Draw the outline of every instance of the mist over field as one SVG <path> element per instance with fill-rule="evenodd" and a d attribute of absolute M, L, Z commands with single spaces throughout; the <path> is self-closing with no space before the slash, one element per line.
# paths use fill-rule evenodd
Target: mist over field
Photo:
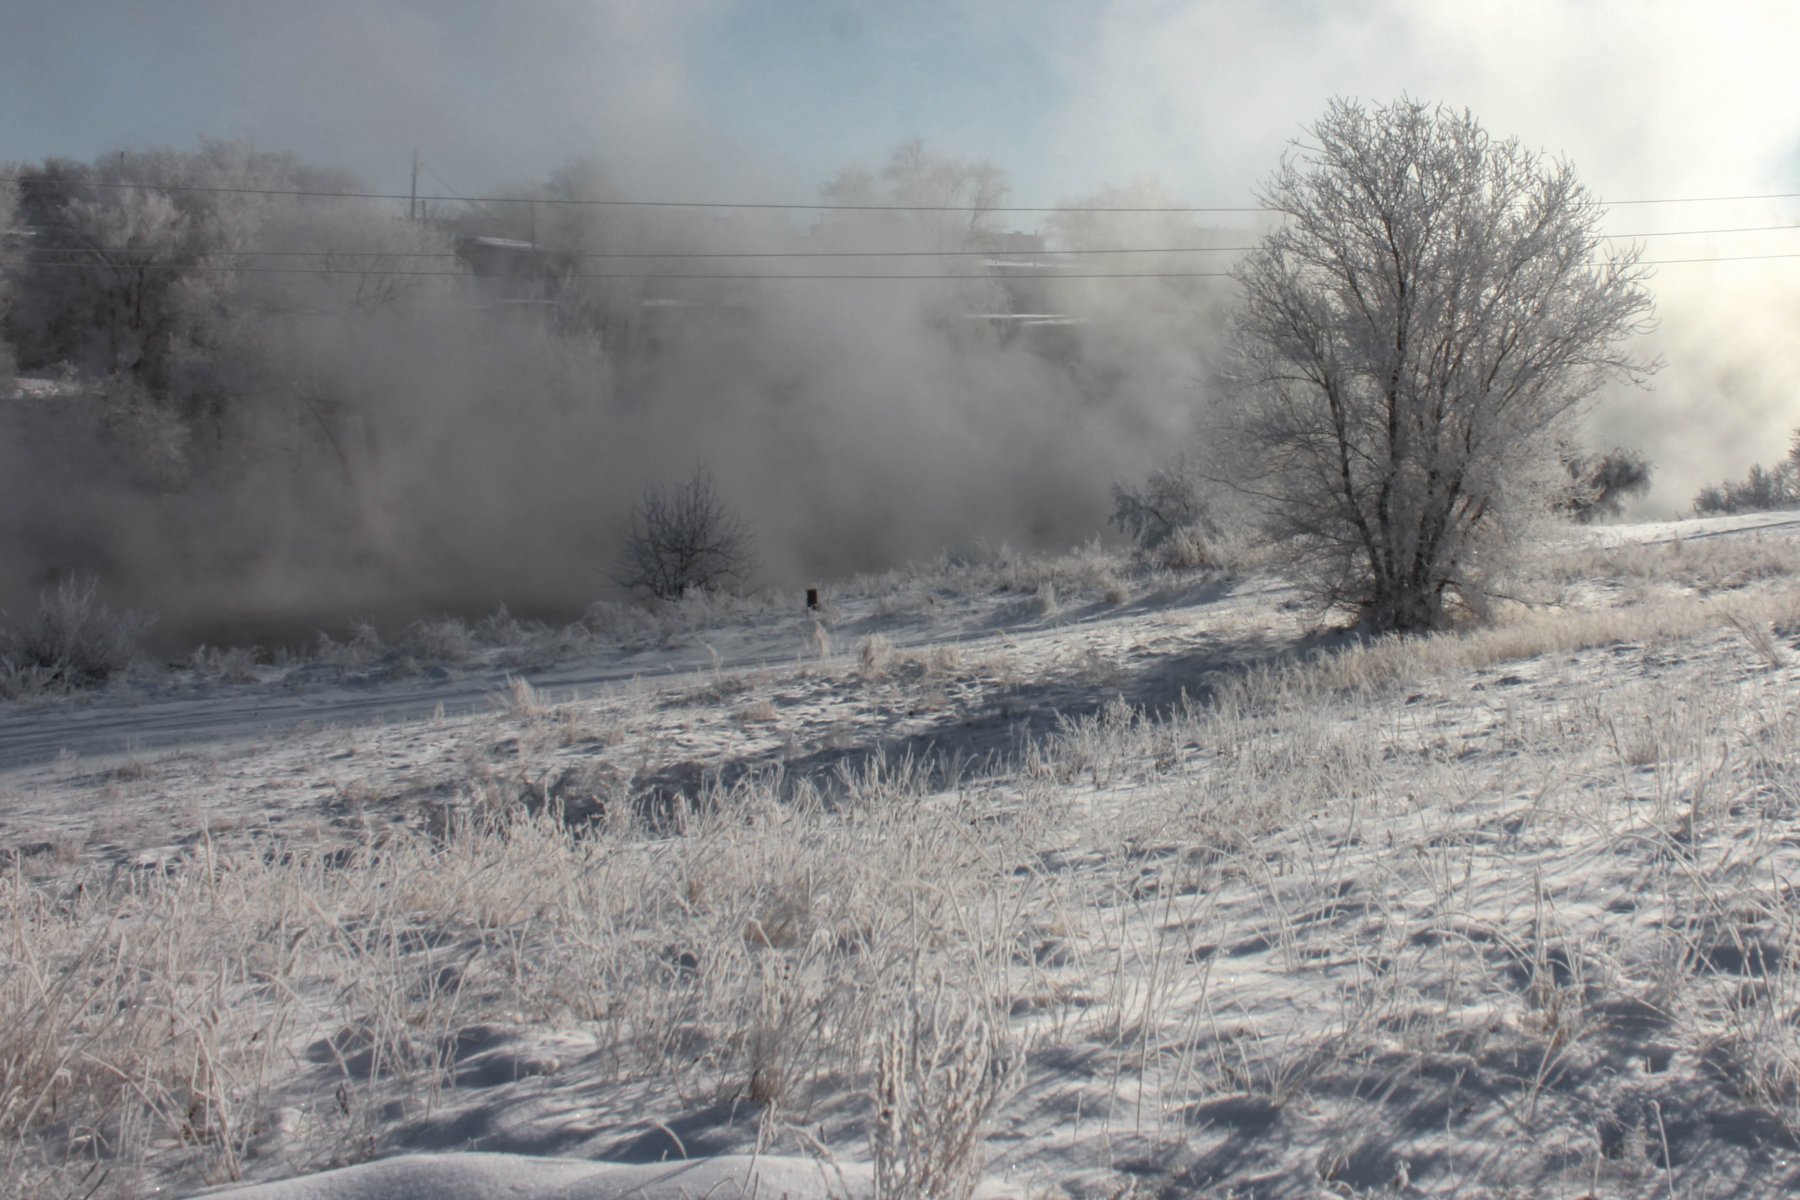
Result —
<path fill-rule="evenodd" d="M 1020 267 L 1018 231 L 1058 248 L 1245 246 L 1262 231 L 1257 213 L 921 213 L 430 203 L 427 221 L 402 222 L 407 203 L 171 192 L 162 231 L 123 210 L 149 193 L 70 186 L 92 220 L 83 245 L 124 238 L 169 271 L 143 285 L 169 313 L 120 345 L 103 308 L 137 286 L 116 273 L 54 314 L 85 258 L 45 252 L 48 216 L 23 192 L 12 253 L 61 263 L 8 272 L 12 350 L 27 378 L 63 380 L 11 403 L 0 471 L 0 604 L 15 612 L 62 574 L 97 573 L 113 600 L 157 611 L 170 642 L 497 605 L 562 616 L 618 591 L 611 570 L 631 504 L 644 487 L 705 466 L 757 534 L 758 585 L 792 589 L 941 552 L 1060 548 L 1106 532 L 1111 483 L 1142 479 L 1203 428 L 1235 296 L 1225 279 L 1030 280 L 1033 273 L 1224 271 L 1232 254 L 1102 255 Z M 26 5 L 36 48 L 0 50 L 33 134 L 0 150 L 28 174 L 65 155 L 101 180 L 404 193 L 412 149 L 426 162 L 420 193 L 572 199 L 681 199 L 948 205 L 1243 206 L 1328 95 L 1415 95 L 1471 107 L 1493 132 L 1568 156 L 1603 199 L 1765 193 L 1792 188 L 1797 107 L 1771 57 L 1794 17 L 1769 7 L 1758 38 L 1680 7 L 1540 9 L 1529 20 L 1381 5 L 1351 16 L 1168 5 L 943 7 L 923 27 L 853 5 L 533 5 L 520 10 L 387 0 L 304 7 L 195 2 L 176 21 L 117 4 L 103 33 L 47 4 Z M 1642 451 L 1657 473 L 1644 515 L 1685 509 L 1696 487 L 1780 455 L 1796 418 L 1780 352 L 1800 308 L 1789 262 L 1666 265 L 1652 280 L 1662 322 L 1646 350 L 1666 364 L 1648 391 L 1621 386 L 1600 399 L 1587 443 Z M 516 238 L 574 254 L 883 250 L 989 252 L 922 258 L 575 258 L 568 274 L 964 273 L 968 281 L 564 279 L 535 306 L 501 306 L 455 273 L 457 235 Z M 163 83 L 132 116 L 101 106 L 57 66 L 76 55 L 186 65 L 184 84 Z M 1792 223 L 1792 200 L 1617 208 L 1608 225 L 1622 234 Z M 1784 251 L 1776 232 L 1646 239 L 1646 259 Z M 804 70 L 851 106 L 837 113 L 779 82 Z"/>

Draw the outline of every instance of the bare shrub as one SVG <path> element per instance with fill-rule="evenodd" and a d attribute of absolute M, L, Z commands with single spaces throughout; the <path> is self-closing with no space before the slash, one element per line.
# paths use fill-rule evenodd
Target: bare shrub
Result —
<path fill-rule="evenodd" d="M 690 592 L 743 582 L 753 567 L 752 537 L 748 525 L 719 498 L 711 473 L 701 466 L 687 481 L 674 487 L 658 484 L 647 487 L 633 511 L 615 579 L 621 585 L 665 600 L 677 599 Z"/>
<path fill-rule="evenodd" d="M 140 639 L 154 625 L 154 618 L 135 612 L 115 612 L 97 599 L 97 579 L 69 577 L 40 595 L 39 606 L 22 626 L 0 625 L 0 661 L 5 664 L 7 677 L 15 682 L 26 680 L 41 688 L 51 686 L 77 688 L 97 685 L 127 670 L 140 656 Z"/>
<path fill-rule="evenodd" d="M 447 616 L 433 621 L 415 621 L 402 632 L 395 648 L 402 653 L 426 663 L 457 664 L 465 662 L 474 655 L 476 648 L 475 640 L 466 624 L 453 617 Z"/>
<path fill-rule="evenodd" d="M 499 661 L 513 669 L 539 670 L 589 650 L 594 642 L 594 636 L 585 625 L 576 623 L 554 626 L 532 623 L 527 638 L 522 643 L 504 648 Z"/>
<path fill-rule="evenodd" d="M 984 1164 L 980 1152 L 986 1121 L 1016 1087 L 1020 1060 L 1007 1040 L 1004 1019 L 989 999 L 956 992 L 941 978 L 928 989 L 911 991 L 880 1041 L 874 1092 L 875 1112 L 870 1134 L 877 1200 L 967 1200 L 979 1183 Z"/>
<path fill-rule="evenodd" d="M 1207 569 L 1219 566 L 1222 560 L 1216 548 L 1215 540 L 1202 526 L 1188 525 L 1174 531 L 1156 547 L 1153 558 L 1156 563 L 1170 570 L 1183 571 Z"/>
<path fill-rule="evenodd" d="M 597 601 L 587 607 L 583 616 L 583 624 L 599 638 L 616 641 L 648 636 L 656 632 L 656 622 L 653 615 L 634 605 L 603 601 Z"/>
<path fill-rule="evenodd" d="M 257 678 L 255 668 L 262 655 L 261 647 L 243 647 L 215 648 L 203 644 L 190 654 L 189 666 L 197 676 L 215 682 L 238 684 L 255 682 Z"/>
<path fill-rule="evenodd" d="M 1134 540 L 1143 551 L 1153 551 L 1185 530 L 1210 527 L 1197 486 L 1197 471 L 1187 456 L 1180 456 L 1168 465 L 1151 473 L 1143 485 L 1133 488 L 1114 483 L 1112 493 L 1115 507 L 1110 522 Z"/>
<path fill-rule="evenodd" d="M 43 696 L 58 690 L 58 682 L 53 672 L 38 666 L 17 666 L 0 655 L 0 699 L 19 700 Z"/>
<path fill-rule="evenodd" d="M 502 604 L 497 610 L 476 623 L 473 633 L 474 638 L 482 645 L 510 648 L 517 648 L 525 645 L 531 636 L 531 630 L 514 618 L 506 605 Z"/>
<path fill-rule="evenodd" d="M 349 639 L 339 643 L 320 630 L 315 653 L 319 660 L 335 666 L 352 668 L 368 666 L 385 656 L 386 650 L 379 633 L 372 624 L 366 621 L 352 622 Z"/>
<path fill-rule="evenodd" d="M 1653 473 L 1649 461 L 1640 453 L 1619 447 L 1602 454 L 1567 453 L 1563 459 L 1571 480 L 1571 492 L 1564 505 L 1565 510 L 1579 522 L 1589 523 L 1619 516 L 1626 498 L 1647 494 L 1653 482 Z"/>

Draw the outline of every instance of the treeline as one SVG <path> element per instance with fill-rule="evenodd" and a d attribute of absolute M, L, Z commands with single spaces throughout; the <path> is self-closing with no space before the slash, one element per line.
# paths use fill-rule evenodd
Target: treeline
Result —
<path fill-rule="evenodd" d="M 1693 506 L 1697 515 L 1728 515 L 1736 513 L 1800 508 L 1800 431 L 1796 429 L 1786 457 L 1769 465 L 1753 465 L 1744 479 L 1705 486 L 1694 497 Z"/>
<path fill-rule="evenodd" d="M 342 409 L 351 399 L 299 364 L 317 353 L 322 323 L 370 318 L 420 299 L 442 280 L 409 274 L 408 268 L 450 248 L 450 237 L 430 224 L 394 220 L 392 206 L 370 201 L 259 195 L 249 189 L 332 192 L 357 190 L 354 177 L 240 143 L 206 142 L 198 152 L 122 152 L 88 164 L 61 159 L 10 167 L 9 212 L 2 212 L 9 294 L 0 329 L 12 365 L 21 372 L 55 372 L 103 398 L 102 433 L 145 483 L 175 491 L 230 462 L 251 459 L 274 439 L 288 451 L 329 450 L 341 437 Z M 294 438 L 309 416 L 317 425 L 314 438 Z"/>
<path fill-rule="evenodd" d="M 197 152 L 123 152 L 87 164 L 58 159 L 0 169 L 15 180 L 0 198 L 0 368 L 0 397 L 15 391 L 14 372 L 47 380 L 0 411 L 0 608 L 27 609 L 36 592 L 70 576 L 98 576 L 114 598 L 161 612 L 172 639 L 202 636 L 222 613 L 315 614 L 335 609 L 378 612 L 385 595 L 447 605 L 481 568 L 523 570 L 523 561 L 492 550 L 507 543 L 505 524 L 526 516 L 499 502 L 493 473 L 536 451 L 552 470 L 566 465 L 551 443 L 549 410 L 589 408 L 611 388 L 603 353 L 579 333 L 501 325 L 470 310 L 455 253 L 455 220 L 407 220 L 403 204 L 328 194 L 368 190 L 350 175 L 233 142 L 205 142 Z M 515 484 L 518 501 L 550 505 L 540 483 Z M 509 397 L 504 421 L 491 403 Z"/>

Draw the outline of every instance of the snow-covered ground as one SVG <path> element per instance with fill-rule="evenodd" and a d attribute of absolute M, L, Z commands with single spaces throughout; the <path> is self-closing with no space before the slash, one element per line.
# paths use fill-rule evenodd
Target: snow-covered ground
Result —
<path fill-rule="evenodd" d="M 895 576 L 812 615 L 774 604 L 593 646 L 549 665 L 494 651 L 443 666 L 392 659 L 255 668 L 241 684 L 165 672 L 95 696 L 0 708 L 0 832 L 10 964 L 0 976 L 0 1113 L 10 1182 L 48 1196 L 193 1194 L 214 1183 L 235 1200 L 387 1200 L 411 1196 L 840 1195 L 945 1193 L 980 1174 L 986 1195 L 1787 1195 L 1800 1187 L 1800 951 L 1791 878 L 1800 861 L 1800 666 L 1800 531 L 1779 516 L 1573 531 L 1518 582 L 1530 602 L 1485 631 L 1368 645 L 1322 628 L 1281 580 L 1265 573 L 1132 576 L 1098 560 Z"/>

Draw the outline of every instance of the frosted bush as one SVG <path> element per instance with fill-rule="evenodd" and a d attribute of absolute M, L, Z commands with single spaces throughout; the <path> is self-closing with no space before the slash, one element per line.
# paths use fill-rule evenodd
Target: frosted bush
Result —
<path fill-rule="evenodd" d="M 154 624 L 154 619 L 136 612 L 116 612 L 97 599 L 98 580 L 69 578 L 42 593 L 37 609 L 28 620 L 18 626 L 0 625 L 0 662 L 4 662 L 12 680 L 35 680 L 35 686 L 87 687 L 97 685 L 127 670 L 140 656 L 140 640 Z"/>

